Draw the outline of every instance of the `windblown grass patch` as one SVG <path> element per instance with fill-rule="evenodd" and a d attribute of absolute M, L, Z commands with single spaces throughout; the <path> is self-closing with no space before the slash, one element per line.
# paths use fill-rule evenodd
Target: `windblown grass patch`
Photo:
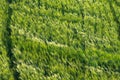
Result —
<path fill-rule="evenodd" d="M 24 80 L 30 79 L 31 80 L 100 80 L 120 80 L 120 43 L 119 38 L 120 34 L 119 29 L 120 22 L 119 17 L 120 12 L 119 9 L 120 8 L 118 0 L 109 2 L 108 0 L 89 0 L 91 1 L 85 0 L 58 0 L 52 1 L 54 0 L 15 0 L 8 5 L 12 12 L 10 20 L 9 26 L 11 30 L 10 38 L 12 42 L 11 44 L 12 46 L 11 51 L 14 55 L 15 59 L 16 67 L 13 67 L 14 71 L 17 71 L 19 74 L 19 79 Z M 1 12 L 0 16 L 2 21 L 0 25 L 3 31 L 5 23 L 4 25 L 5 20 L 3 19 L 8 15 Z M 7 55 L 6 50 L 8 49 L 4 49 L 1 46 L 2 56 L 4 51 Z M 1 7 L 0 11 L 6 11 L 7 8 L 3 9 Z M 5 62 L 7 67 L 9 67 L 8 63 L 9 59 L 8 58 L 8 62 Z M 4 57 L 9 58 L 8 56 L 4 55 Z M 1 16 L 2 14 L 6 16 L 5 17 Z M 2 5 L 2 0 L 1 3 Z M 2 43 L 2 38 L 1 41 Z"/>

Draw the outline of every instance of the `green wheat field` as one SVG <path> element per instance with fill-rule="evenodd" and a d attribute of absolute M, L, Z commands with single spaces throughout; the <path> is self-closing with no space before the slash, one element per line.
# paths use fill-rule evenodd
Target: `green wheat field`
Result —
<path fill-rule="evenodd" d="M 0 80 L 120 80 L 120 0 L 0 0 Z"/>

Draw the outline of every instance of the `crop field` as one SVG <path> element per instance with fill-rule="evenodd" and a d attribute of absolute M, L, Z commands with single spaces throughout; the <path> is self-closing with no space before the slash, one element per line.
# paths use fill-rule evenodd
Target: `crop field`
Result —
<path fill-rule="evenodd" d="M 0 0 L 0 80 L 120 80 L 120 0 Z"/>

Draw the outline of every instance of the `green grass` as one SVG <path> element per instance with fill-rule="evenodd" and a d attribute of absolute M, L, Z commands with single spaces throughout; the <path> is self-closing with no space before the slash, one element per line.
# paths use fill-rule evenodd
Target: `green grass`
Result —
<path fill-rule="evenodd" d="M 9 80 L 7 79 L 12 80 L 14 79 L 13 76 L 12 70 L 8 67 L 10 67 L 10 62 L 8 56 L 7 57 L 8 53 L 7 55 L 6 43 L 3 43 L 6 41 L 4 35 L 5 37 L 4 32 L 5 34 L 5 29 L 6 25 L 5 27 L 6 19 L 7 16 L 5 14 L 7 10 L 7 2 L 6 4 L 5 0 L 1 0 L 0 3 L 0 80 Z"/>
<path fill-rule="evenodd" d="M 0 64 L 6 64 L 7 68 L 2 70 L 7 70 L 9 72 L 2 73 L 0 74 L 9 74 L 10 69 L 11 71 L 10 76 L 17 74 L 15 78 L 23 80 L 81 80 L 120 80 L 120 46 L 119 35 L 120 37 L 119 29 L 120 29 L 119 25 L 120 21 L 119 17 L 120 12 L 119 7 L 119 1 L 117 0 L 115 1 L 111 0 L 111 2 L 107 0 L 98 0 L 94 1 L 94 0 L 89 1 L 69 0 L 66 1 L 62 0 L 54 0 L 56 1 L 48 0 L 35 0 L 31 1 L 25 0 L 15 0 L 10 3 L 4 2 L 6 8 L 2 3 L 2 1 L 0 1 L 4 9 L 1 8 L 0 13 L 1 20 L 0 27 L 4 31 L 0 33 L 2 35 L 1 40 L 1 60 L 3 55 L 5 58 L 5 63 L 2 62 Z M 14 63 L 12 68 L 9 68 L 10 64 L 7 62 Z M 1 76 L 6 78 L 4 79 L 10 78 L 6 75 Z M 6 55 L 11 53 L 11 57 Z M 12 34 L 7 34 L 8 31 Z M 8 46 L 4 45 L 7 43 Z M 5 33 L 8 35 L 3 35 Z M 6 42 L 5 44 L 4 39 Z M 6 14 L 3 13 L 6 12 Z"/>

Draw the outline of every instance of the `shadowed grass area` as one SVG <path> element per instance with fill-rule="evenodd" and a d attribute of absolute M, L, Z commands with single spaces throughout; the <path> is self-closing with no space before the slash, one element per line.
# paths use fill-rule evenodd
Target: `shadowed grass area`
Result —
<path fill-rule="evenodd" d="M 6 35 L 4 33 L 6 32 L 5 28 L 6 30 L 5 26 L 6 28 L 5 24 L 6 26 L 6 19 L 8 15 L 6 13 L 8 8 L 7 7 L 7 2 L 6 4 L 5 0 L 1 0 L 0 3 L 0 80 L 9 80 L 7 79 L 12 80 L 14 80 L 13 73 L 12 75 L 12 70 L 11 70 L 9 65 L 11 65 L 9 63 L 10 61 L 7 55 L 8 53 L 7 54 L 7 49 L 5 48 L 7 48 L 4 42 L 5 38 L 6 40 Z"/>
<path fill-rule="evenodd" d="M 3 33 L 3 40 L 2 38 L 3 42 L 3 45 L 5 45 L 7 54 L 7 56 L 9 59 L 8 63 L 9 61 L 9 67 L 12 72 L 10 72 L 14 74 L 13 75 L 15 80 L 19 80 L 19 73 L 15 70 L 16 66 L 17 66 L 15 60 L 16 62 L 16 58 L 14 57 L 14 53 L 12 53 L 12 46 L 11 33 L 10 22 L 11 24 L 11 16 L 13 11 L 12 8 L 11 9 L 9 5 L 12 3 L 12 0 L 7 0 L 9 1 L 6 1 L 7 6 L 6 7 L 6 11 L 3 12 L 7 12 L 4 14 L 6 14 L 6 18 L 5 21 L 6 21 L 4 25 L 5 26 L 2 35 Z"/>

